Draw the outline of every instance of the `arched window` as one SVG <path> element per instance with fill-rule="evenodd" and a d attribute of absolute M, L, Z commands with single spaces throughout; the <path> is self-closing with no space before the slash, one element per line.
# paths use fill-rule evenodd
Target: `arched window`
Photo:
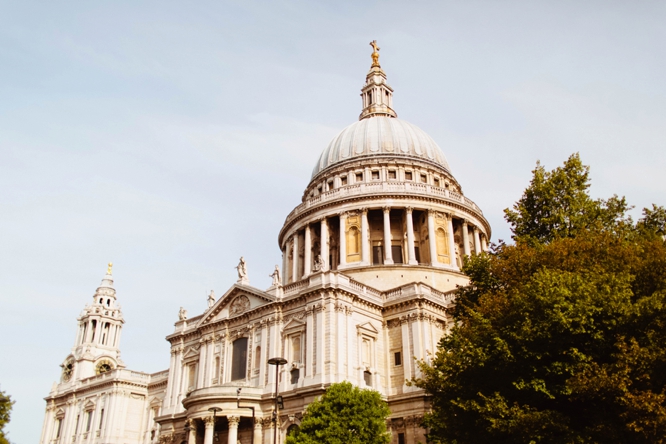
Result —
<path fill-rule="evenodd" d="M 247 365 L 247 356 L 248 338 L 240 338 L 233 342 L 233 349 L 231 381 L 246 379 Z"/>
<path fill-rule="evenodd" d="M 291 424 L 287 429 L 287 436 L 294 436 L 293 434 L 297 432 L 299 430 L 299 426 L 296 424 Z"/>

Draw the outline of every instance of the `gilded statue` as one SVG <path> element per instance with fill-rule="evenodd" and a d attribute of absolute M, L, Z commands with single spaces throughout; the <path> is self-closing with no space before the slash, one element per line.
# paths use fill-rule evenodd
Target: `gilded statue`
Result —
<path fill-rule="evenodd" d="M 373 49 L 373 53 L 371 55 L 373 61 L 372 66 L 373 67 L 379 67 L 379 52 L 380 48 L 377 45 L 377 44 L 376 40 L 372 40 L 374 41 L 370 42 L 370 47 L 371 45 Z"/>

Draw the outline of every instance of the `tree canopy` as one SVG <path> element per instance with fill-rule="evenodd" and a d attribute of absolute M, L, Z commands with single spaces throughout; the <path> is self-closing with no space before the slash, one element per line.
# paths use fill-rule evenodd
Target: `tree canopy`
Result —
<path fill-rule="evenodd" d="M 0 391 L 0 444 L 9 444 L 9 441 L 7 437 L 7 433 L 4 427 L 9 423 L 11 410 L 14 403 L 9 395 L 6 395 L 4 391 Z"/>
<path fill-rule="evenodd" d="M 322 397 L 309 404 L 298 429 L 287 437 L 286 444 L 389 444 L 390 436 L 386 428 L 386 421 L 390 413 L 388 406 L 377 391 L 365 389 L 360 389 L 348 382 L 342 382 L 330 386 Z"/>
<path fill-rule="evenodd" d="M 666 245 L 663 239 L 666 211 L 657 205 L 643 211 L 643 216 L 635 225 L 627 215 L 624 199 L 592 200 L 588 193 L 588 170 L 575 154 L 562 167 L 548 173 L 538 164 L 529 188 L 507 217 L 513 228 L 515 245 L 497 244 L 491 252 L 466 259 L 463 271 L 470 277 L 470 285 L 459 289 L 451 334 L 443 338 L 431 364 L 421 363 L 423 377 L 414 382 L 432 395 L 432 411 L 423 421 L 434 443 L 666 443 Z"/>

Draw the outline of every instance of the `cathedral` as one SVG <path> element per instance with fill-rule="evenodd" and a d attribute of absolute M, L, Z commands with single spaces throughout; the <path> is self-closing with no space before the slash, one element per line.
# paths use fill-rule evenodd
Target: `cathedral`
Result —
<path fill-rule="evenodd" d="M 406 383 L 419 375 L 418 360 L 428 361 L 452 323 L 450 314 L 456 286 L 469 282 L 460 271 L 463 256 L 486 251 L 492 231 L 480 208 L 464 195 L 440 148 L 430 136 L 411 123 L 398 119 L 392 103 L 393 91 L 379 62 L 379 49 L 373 41 L 372 64 L 361 91 L 362 109 L 358 120 L 341 131 L 320 154 L 300 203 L 288 214 L 278 237 L 283 259 L 268 290 L 252 287 L 243 257 L 237 266 L 238 278 L 219 299 L 211 292 L 206 310 L 191 317 L 181 308 L 174 330 L 165 337 L 170 344 L 169 369 L 151 374 L 127 369 L 120 357 L 120 338 L 124 322 L 114 287 L 111 263 L 92 300 L 80 314 L 74 347 L 61 363 L 61 377 L 48 396 L 40 444 L 144 444 L 283 443 L 287 434 L 298 425 L 307 406 L 331 384 L 344 381 L 380 392 L 392 412 L 387 424 L 393 444 L 425 442 L 421 419 L 428 408 L 428 398 L 422 390 Z"/>

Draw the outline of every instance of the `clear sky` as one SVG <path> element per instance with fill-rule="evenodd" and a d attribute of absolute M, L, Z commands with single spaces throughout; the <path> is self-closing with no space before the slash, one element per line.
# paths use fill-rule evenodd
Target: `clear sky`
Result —
<path fill-rule="evenodd" d="M 149 1 L 41 2 L 0 0 L 0 359 L 0 387 L 16 399 L 9 438 L 17 444 L 36 443 L 40 436 L 46 396 L 75 340 L 76 318 L 99 284 L 109 261 L 113 261 L 116 286 L 126 320 L 121 346 L 127 368 L 151 372 L 168 368 L 169 354 L 165 336 L 171 332 L 181 305 L 193 315 L 206 308 L 206 293 L 213 288 L 219 296 L 234 282 L 238 256 L 246 257 L 251 284 L 266 289 L 274 264 L 281 263 L 276 237 L 286 215 L 298 204 L 318 155 L 341 129 L 357 120 L 361 109 L 360 90 L 370 65 L 370 40 L 377 39 L 399 117 L 420 126 L 439 143 L 466 195 L 480 205 L 493 228 L 492 241 L 511 237 L 501 211 L 519 198 L 538 159 L 552 169 L 577 150 L 591 169 L 593 196 L 625 195 L 638 210 L 653 203 L 666 204 L 666 3 L 657 1 L 287 1 Z"/>

